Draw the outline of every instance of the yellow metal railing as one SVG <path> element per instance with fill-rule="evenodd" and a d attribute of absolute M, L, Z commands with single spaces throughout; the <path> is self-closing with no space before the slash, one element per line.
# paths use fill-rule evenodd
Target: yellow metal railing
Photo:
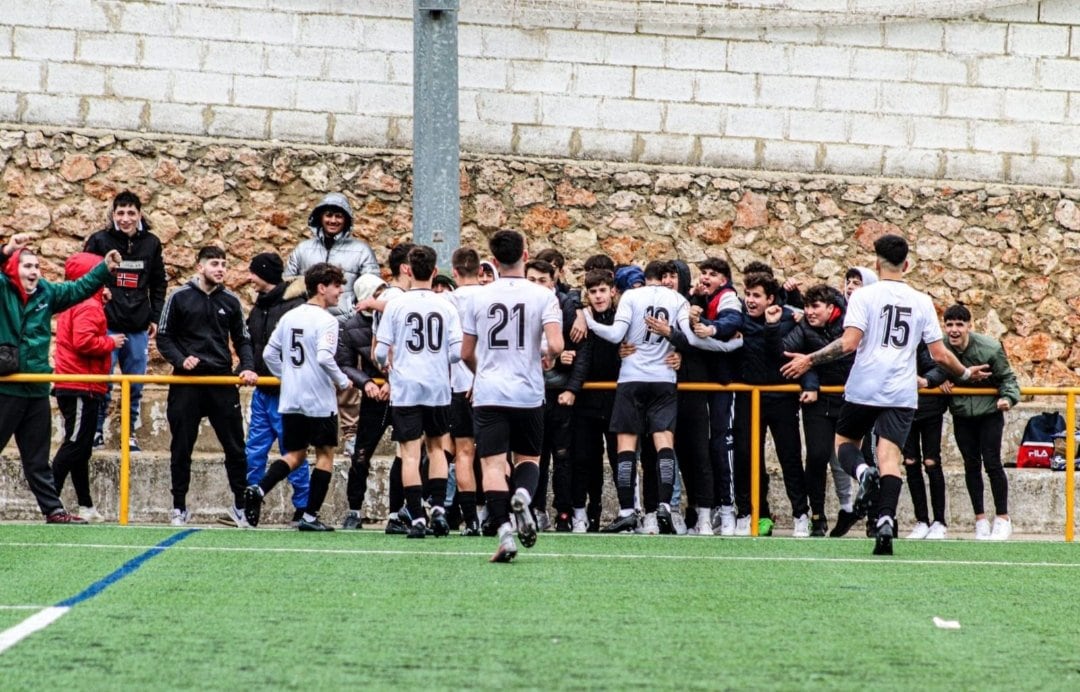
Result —
<path fill-rule="evenodd" d="M 130 387 L 131 383 L 229 385 L 242 385 L 240 378 L 233 376 L 92 375 L 54 374 L 23 374 L 0 377 L 0 382 L 25 383 L 82 382 L 107 382 L 120 383 L 120 407 L 121 413 L 120 436 L 119 523 L 127 526 L 129 519 L 130 484 Z M 802 389 L 796 384 L 759 386 L 743 384 L 722 385 L 711 383 L 678 383 L 679 391 L 704 392 L 731 392 L 751 394 L 751 535 L 758 536 L 760 477 L 760 417 L 761 393 L 798 393 Z M 1080 391 L 1080 387 L 1020 387 L 1021 394 L 1027 396 L 1066 396 L 1066 431 L 1065 516 L 1064 538 L 1066 542 L 1074 542 L 1075 504 L 1075 462 L 1076 396 Z M 955 388 L 950 393 L 954 395 L 996 395 L 998 390 L 990 388 Z M 587 390 L 613 390 L 617 384 L 613 382 L 587 382 L 583 388 Z M 841 385 L 820 388 L 821 393 L 838 394 L 843 392 Z M 257 384 L 278 385 L 280 380 L 272 377 L 259 377 Z M 920 390 L 923 394 L 945 394 L 938 389 Z"/>

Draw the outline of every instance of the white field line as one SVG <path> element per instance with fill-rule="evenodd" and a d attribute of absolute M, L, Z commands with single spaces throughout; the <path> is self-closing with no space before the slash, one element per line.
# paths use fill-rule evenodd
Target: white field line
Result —
<path fill-rule="evenodd" d="M 0 605 L 0 610 L 38 610 L 48 607 L 43 605 Z"/>
<path fill-rule="evenodd" d="M 31 634 L 45 628 L 57 620 L 69 611 L 69 607 L 50 606 L 46 608 L 8 629 L 0 632 L 0 654 Z"/>
<path fill-rule="evenodd" d="M 529 558 L 634 561 L 742 562 L 846 564 L 949 566 L 991 566 L 996 567 L 1080 569 L 1080 563 L 1040 562 L 1013 562 L 998 560 L 947 560 L 909 559 L 890 557 L 840 558 L 785 556 L 664 555 L 537 552 L 519 551 L 519 557 Z M 370 555 L 381 556 L 414 556 L 488 558 L 492 551 L 435 551 L 413 550 L 254 547 L 231 547 L 176 545 L 161 549 L 167 551 L 235 553 L 307 554 L 358 556 Z M 156 546 L 142 546 L 80 543 L 0 542 L 0 546 L 113 550 L 147 550 Z"/>

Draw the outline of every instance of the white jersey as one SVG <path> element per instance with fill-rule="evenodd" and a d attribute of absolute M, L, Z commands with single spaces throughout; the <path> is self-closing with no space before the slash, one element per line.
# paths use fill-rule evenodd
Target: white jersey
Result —
<path fill-rule="evenodd" d="M 475 294 L 483 287 L 478 284 L 461 286 L 455 290 L 440 295 L 456 306 L 459 316 L 468 311 Z M 451 386 L 452 392 L 466 392 L 472 387 L 474 376 L 472 372 L 464 362 L 457 362 L 451 368 Z"/>
<path fill-rule="evenodd" d="M 532 408 L 542 406 L 544 399 L 544 384 L 541 360 L 541 340 L 546 324 L 561 324 L 561 313 L 554 291 L 534 284 L 521 277 L 502 277 L 474 292 L 468 311 L 462 312 L 462 326 L 464 333 L 476 336 L 476 375 L 473 387 L 473 406 L 501 406 L 515 408 Z"/>
<path fill-rule="evenodd" d="M 349 380 L 335 362 L 340 323 L 326 309 L 307 303 L 290 310 L 281 317 L 263 352 L 264 361 L 272 373 L 281 379 L 280 399 L 278 409 L 280 413 L 295 413 L 313 417 L 326 417 L 337 413 L 337 389 L 347 387 Z"/>
<path fill-rule="evenodd" d="M 860 329 L 863 333 L 845 389 L 845 401 L 871 406 L 916 409 L 918 404 L 916 354 L 920 341 L 930 344 L 943 338 L 935 309 L 929 296 L 914 289 L 902 281 L 883 280 L 854 292 L 849 300 L 844 326 Z"/>
<path fill-rule="evenodd" d="M 406 291 L 399 287 L 390 285 L 379 296 L 386 306 L 384 310 L 388 308 L 392 299 L 404 295 Z M 373 313 L 373 333 L 377 333 L 380 323 L 384 313 L 376 310 Z"/>
<path fill-rule="evenodd" d="M 449 406 L 451 397 L 450 382 L 450 365 L 460 359 L 462 333 L 457 311 L 449 302 L 429 289 L 412 289 L 388 303 L 376 335 L 377 348 L 376 359 L 381 361 L 388 349 L 392 348 L 392 365 L 389 376 L 391 397 L 391 405 L 403 407 L 412 406 Z"/>
<path fill-rule="evenodd" d="M 636 346 L 635 352 L 623 359 L 619 373 L 618 382 L 676 382 L 677 374 L 664 360 L 675 348 L 664 336 L 648 331 L 644 319 L 648 316 L 664 319 L 674 328 L 679 328 L 690 337 L 694 337 L 688 323 L 689 304 L 687 300 L 675 290 L 653 284 L 630 290 L 621 295 L 612 326 L 604 325 L 594 322 L 586 311 L 589 328 L 602 338 L 613 343 L 625 342 Z"/>

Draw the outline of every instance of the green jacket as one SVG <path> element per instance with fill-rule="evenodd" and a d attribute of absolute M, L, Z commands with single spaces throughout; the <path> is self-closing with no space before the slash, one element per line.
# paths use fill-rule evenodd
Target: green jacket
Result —
<path fill-rule="evenodd" d="M 991 377 L 986 381 L 970 385 L 953 379 L 954 384 L 967 387 L 995 388 L 999 391 L 997 396 L 952 396 L 950 402 L 950 411 L 953 417 L 977 417 L 997 412 L 996 403 L 999 398 L 1007 398 L 1013 407 L 1019 402 L 1020 392 L 1016 378 L 1000 341 L 985 335 L 970 332 L 968 346 L 962 353 L 945 340 L 945 344 L 957 357 L 964 366 L 987 364 L 991 366 Z"/>
<path fill-rule="evenodd" d="M 20 374 L 53 372 L 48 358 L 52 334 L 51 318 L 54 314 L 65 310 L 90 297 L 110 279 L 110 272 L 104 260 L 79 280 L 53 284 L 41 278 L 34 293 L 26 297 L 18 280 L 17 265 L 18 252 L 9 258 L 0 251 L 0 265 L 5 270 L 0 273 L 0 343 L 19 344 Z M 47 383 L 0 383 L 0 394 L 30 398 L 48 397 L 51 385 Z"/>

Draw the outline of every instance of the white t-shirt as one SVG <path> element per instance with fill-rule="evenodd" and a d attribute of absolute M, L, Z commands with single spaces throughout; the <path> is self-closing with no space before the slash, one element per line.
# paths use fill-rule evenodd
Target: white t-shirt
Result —
<path fill-rule="evenodd" d="M 929 296 L 914 289 L 902 281 L 883 280 L 854 292 L 849 300 L 844 326 L 859 328 L 863 333 L 845 389 L 845 401 L 871 406 L 914 409 L 918 406 L 916 352 L 920 341 L 930 344 L 943 338 L 936 311 Z"/>
<path fill-rule="evenodd" d="M 470 301 L 470 307 L 461 314 L 463 333 L 476 336 L 476 375 L 473 387 L 473 406 L 501 406 L 515 408 L 534 408 L 542 405 L 544 400 L 544 383 L 541 362 L 541 340 L 546 324 L 561 324 L 561 314 L 555 292 L 518 277 L 503 277 L 477 290 Z"/>
<path fill-rule="evenodd" d="M 281 379 L 280 399 L 278 409 L 280 413 L 295 413 L 313 417 L 327 417 L 337 412 L 337 389 L 346 387 L 349 380 L 336 364 L 335 357 L 339 333 L 339 322 L 326 309 L 307 303 L 286 312 L 278 323 L 263 352 L 265 362 L 272 373 Z"/>
<path fill-rule="evenodd" d="M 474 295 L 484 287 L 478 284 L 461 286 L 454 291 L 446 292 L 441 295 L 457 308 L 459 316 L 468 311 Z M 452 392 L 466 392 L 472 387 L 474 376 L 472 372 L 464 362 L 457 362 L 451 368 L 451 386 Z"/>
<path fill-rule="evenodd" d="M 412 289 L 388 303 L 376 335 L 377 348 L 376 357 L 381 361 L 388 349 L 392 348 L 392 365 L 389 377 L 392 406 L 447 406 L 451 402 L 450 365 L 460 359 L 462 332 L 457 310 L 446 300 L 429 289 Z"/>
<path fill-rule="evenodd" d="M 379 296 L 380 300 L 384 301 L 385 306 L 384 310 L 388 309 L 390 301 L 395 298 L 404 295 L 406 291 L 399 287 L 390 285 Z M 384 313 L 376 310 L 373 313 L 373 333 L 377 333 L 383 314 Z"/>

